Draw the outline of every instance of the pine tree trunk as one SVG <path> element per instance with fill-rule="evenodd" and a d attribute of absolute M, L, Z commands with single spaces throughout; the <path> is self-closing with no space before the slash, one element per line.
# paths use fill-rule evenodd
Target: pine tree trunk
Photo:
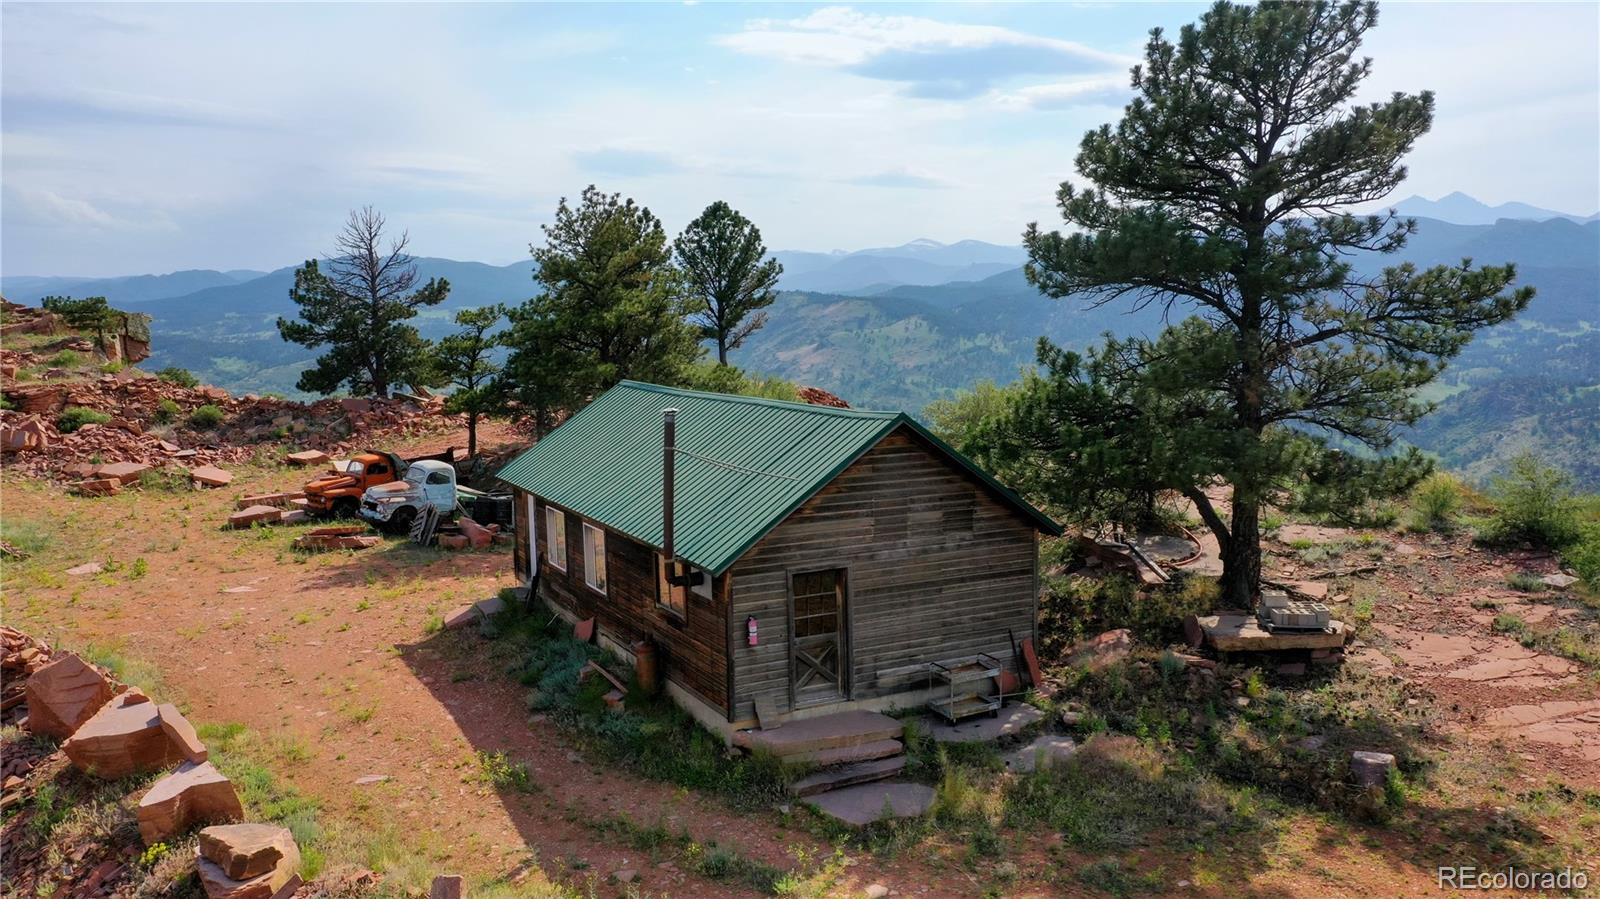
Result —
<path fill-rule="evenodd" d="M 727 352 L 725 336 L 719 336 L 717 347 L 718 349 L 719 364 L 727 366 Z"/>
<path fill-rule="evenodd" d="M 1261 553 L 1259 537 L 1260 501 L 1253 497 L 1242 497 L 1236 489 L 1233 502 L 1230 526 L 1230 538 L 1222 548 L 1223 572 L 1220 585 L 1224 607 L 1249 610 L 1256 606 L 1261 569 Z"/>
<path fill-rule="evenodd" d="M 476 431 L 478 419 L 478 413 L 474 411 L 469 411 L 468 416 L 468 442 L 469 458 L 476 458 L 477 454 L 477 438 Z"/>

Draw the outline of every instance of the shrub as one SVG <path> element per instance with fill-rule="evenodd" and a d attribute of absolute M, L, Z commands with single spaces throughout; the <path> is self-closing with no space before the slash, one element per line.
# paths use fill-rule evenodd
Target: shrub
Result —
<path fill-rule="evenodd" d="M 1508 579 L 1508 586 L 1515 591 L 1526 593 L 1542 592 L 1546 586 L 1540 578 L 1535 575 L 1524 572 L 1519 572 Z"/>
<path fill-rule="evenodd" d="M 60 415 L 57 420 L 57 428 L 62 433 L 71 433 L 76 431 L 86 424 L 104 424 L 112 420 L 112 416 L 108 414 L 84 407 L 67 407 Z"/>
<path fill-rule="evenodd" d="M 1454 528 L 1456 516 L 1461 507 L 1463 499 L 1463 486 L 1458 478 L 1450 474 L 1441 472 L 1430 476 L 1416 487 L 1411 497 L 1412 515 L 1409 525 L 1411 530 L 1448 532 Z"/>
<path fill-rule="evenodd" d="M 180 406 L 170 398 L 164 398 L 158 402 L 152 417 L 157 423 L 165 424 L 174 421 L 181 412 Z"/>
<path fill-rule="evenodd" d="M 1139 641 L 1159 646 L 1181 638 L 1183 618 L 1191 614 L 1207 614 L 1213 611 L 1220 595 L 1216 581 L 1202 576 L 1180 574 L 1168 584 L 1141 592 L 1127 577 L 1084 578 L 1076 577 L 1048 578 L 1040 609 L 1040 650 L 1042 655 L 1053 657 L 1077 640 L 1114 628 L 1130 628 Z"/>
<path fill-rule="evenodd" d="M 180 367 L 170 366 L 157 371 L 156 376 L 162 381 L 187 388 L 195 388 L 199 382 L 198 378 L 190 371 Z"/>
<path fill-rule="evenodd" d="M 222 410 L 214 404 L 206 404 L 198 407 L 189 414 L 188 421 L 189 425 L 198 430 L 206 430 L 215 428 L 223 422 L 225 416 Z"/>
<path fill-rule="evenodd" d="M 72 350 L 62 350 L 50 359 L 50 363 L 55 367 L 67 369 L 75 368 L 82 365 L 85 357 L 82 354 Z"/>
<path fill-rule="evenodd" d="M 1577 540 L 1562 553 L 1562 558 L 1591 589 L 1600 590 L 1600 522 L 1587 522 L 1580 528 Z"/>
<path fill-rule="evenodd" d="M 1496 508 L 1489 526 L 1481 536 L 1490 542 L 1503 544 L 1526 542 L 1561 550 L 1576 542 L 1581 533 L 1576 500 L 1570 476 L 1559 469 L 1544 463 L 1531 454 L 1524 454 L 1513 459 L 1508 475 L 1494 479 L 1490 491 Z"/>

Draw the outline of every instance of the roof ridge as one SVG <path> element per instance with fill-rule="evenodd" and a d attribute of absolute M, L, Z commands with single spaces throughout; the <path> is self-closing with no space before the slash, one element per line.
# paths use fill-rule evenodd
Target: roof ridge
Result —
<path fill-rule="evenodd" d="M 690 389 L 624 379 L 617 385 L 664 394 L 690 396 L 702 399 L 751 405 L 800 410 L 813 413 L 858 418 L 888 419 L 908 415 L 902 410 L 875 410 L 826 406 L 799 401 L 794 401 Z"/>

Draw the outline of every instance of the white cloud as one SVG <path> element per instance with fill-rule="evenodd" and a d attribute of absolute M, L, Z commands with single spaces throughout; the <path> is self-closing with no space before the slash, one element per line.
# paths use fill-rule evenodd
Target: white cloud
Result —
<path fill-rule="evenodd" d="M 1055 110 L 1088 106 L 1121 107 L 1133 94 L 1126 76 L 1082 79 L 1072 81 L 1028 86 L 996 94 L 995 102 L 1003 108 L 1017 110 Z"/>
<path fill-rule="evenodd" d="M 760 19 L 749 22 L 742 31 L 720 37 L 717 42 L 738 52 L 796 63 L 838 68 L 866 77 L 903 83 L 913 96 L 952 99 L 970 98 L 1005 80 L 1026 75 L 1101 72 L 1128 67 L 1132 60 L 1071 41 L 1030 34 L 999 26 L 954 23 L 914 16 L 888 16 L 861 12 L 845 7 L 827 7 L 795 20 Z"/>

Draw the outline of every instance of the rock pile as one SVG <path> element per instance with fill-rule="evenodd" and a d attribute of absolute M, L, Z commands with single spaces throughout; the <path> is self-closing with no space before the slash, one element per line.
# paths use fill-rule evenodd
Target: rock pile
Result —
<path fill-rule="evenodd" d="M 0 724 L 13 725 L 26 713 L 26 691 L 32 675 L 52 661 L 52 651 L 47 645 L 9 626 L 0 626 Z"/>
<path fill-rule="evenodd" d="M 809 404 L 829 407 L 846 409 L 851 408 L 843 399 L 832 393 L 816 387 L 802 386 L 796 389 L 797 396 L 800 400 Z"/>
<path fill-rule="evenodd" d="M 464 417 L 444 414 L 442 397 L 403 397 L 384 399 L 326 399 L 309 404 L 251 394 L 236 397 L 217 387 L 186 388 L 128 368 L 113 374 L 85 380 L 4 385 L 6 397 L 16 409 L 0 410 L 0 446 L 8 455 L 7 466 L 34 475 L 62 481 L 84 477 L 74 471 L 92 460 L 160 466 L 175 461 L 202 472 L 209 467 L 248 460 L 261 445 L 289 444 L 305 451 L 289 455 L 291 464 L 319 464 L 331 455 L 464 425 Z M 68 407 L 82 407 L 112 416 L 106 424 L 86 424 L 64 435 L 57 426 L 57 418 Z M 190 421 L 194 411 L 209 404 L 222 411 L 222 423 L 210 428 Z"/>
<path fill-rule="evenodd" d="M 57 752 L 42 741 L 9 742 L 3 765 L 8 889 L 68 896 L 131 895 L 127 881 L 138 847 L 85 845 L 59 848 L 67 864 L 46 863 L 41 850 L 19 858 L 11 841 L 14 829 L 28 826 L 26 809 L 14 815 L 10 811 L 69 764 L 91 776 L 114 780 L 140 772 L 177 766 L 140 796 L 137 815 L 139 836 L 146 846 L 174 839 L 202 825 L 196 862 L 200 883 L 209 899 L 287 899 L 300 888 L 300 850 L 286 828 L 260 824 L 238 824 L 246 815 L 234 785 L 209 761 L 207 748 L 175 705 L 157 703 L 71 653 L 57 651 L 10 627 L 0 627 L 7 711 L 21 711 L 20 723 L 33 733 L 65 740 Z M 96 866 L 93 853 L 110 856 Z M 366 872 L 361 885 L 370 885 L 373 876 Z"/>

